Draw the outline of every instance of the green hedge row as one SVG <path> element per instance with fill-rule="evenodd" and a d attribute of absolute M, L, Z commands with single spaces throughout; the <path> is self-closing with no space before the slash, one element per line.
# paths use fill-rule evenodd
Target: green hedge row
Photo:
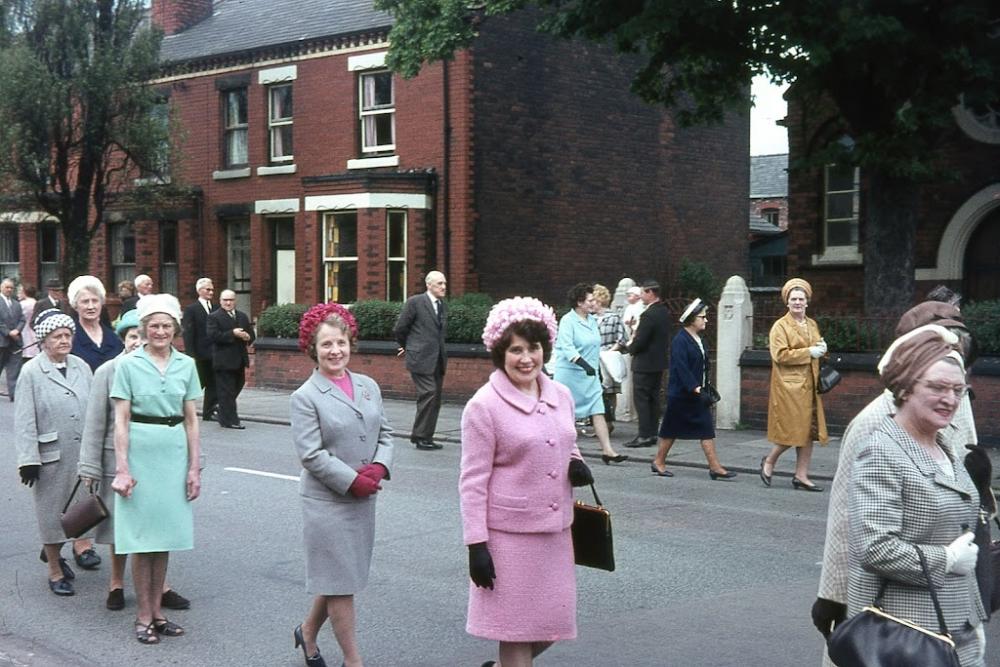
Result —
<path fill-rule="evenodd" d="M 493 301 L 487 294 L 470 293 L 446 300 L 448 307 L 448 326 L 447 343 L 481 343 L 482 332 Z M 352 305 L 351 309 L 357 320 L 360 340 L 393 340 L 393 329 L 403 306 L 403 302 L 395 302 L 371 300 L 358 302 Z M 284 338 L 298 338 L 298 321 L 308 307 L 300 304 L 282 304 L 269 307 L 258 318 L 258 334 L 262 336 Z"/>

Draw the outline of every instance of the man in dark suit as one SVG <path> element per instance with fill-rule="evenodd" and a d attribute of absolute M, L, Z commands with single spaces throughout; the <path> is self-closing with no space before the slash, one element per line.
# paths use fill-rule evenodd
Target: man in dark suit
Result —
<path fill-rule="evenodd" d="M 49 279 L 46 284 L 47 293 L 46 297 L 38 300 L 35 307 L 31 323 L 32 329 L 38 321 L 40 314 L 47 310 L 55 308 L 68 315 L 76 319 L 76 315 L 65 296 L 62 281 L 58 279 Z"/>
<path fill-rule="evenodd" d="M 397 357 L 405 355 L 407 368 L 410 372 L 417 391 L 417 409 L 410 439 L 419 450 L 442 449 L 433 439 L 440 408 L 443 383 L 447 361 L 445 342 L 447 326 L 447 307 L 443 300 L 446 292 L 447 281 L 444 275 L 437 271 L 430 271 L 425 278 L 426 292 L 409 298 L 406 302 L 394 329 L 394 334 L 399 346 Z"/>
<path fill-rule="evenodd" d="M 245 379 L 245 370 L 249 364 L 248 347 L 255 338 L 249 318 L 246 314 L 236 309 L 236 295 L 233 290 L 222 290 L 220 297 L 221 308 L 208 315 L 207 334 L 212 343 L 212 360 L 218 397 L 218 422 L 223 428 L 243 429 L 237 411 L 236 400 L 244 385 Z"/>
<path fill-rule="evenodd" d="M 21 332 L 25 325 L 25 320 L 20 303 L 14 296 L 14 280 L 5 277 L 0 284 L 0 371 L 5 371 L 9 400 L 14 401 L 14 392 L 22 361 L 21 352 L 22 345 Z"/>
<path fill-rule="evenodd" d="M 137 307 L 138 299 L 153 292 L 153 282 L 150 276 L 144 274 L 140 274 L 134 278 L 133 282 L 136 292 L 134 295 L 129 297 L 122 301 L 121 315 Z"/>
<path fill-rule="evenodd" d="M 625 351 L 632 356 L 633 388 L 633 398 L 639 421 L 639 435 L 625 445 L 628 447 L 647 447 L 657 443 L 657 427 L 660 415 L 659 396 L 664 372 L 668 367 L 668 353 L 670 342 L 670 316 L 660 297 L 661 289 L 659 283 L 649 280 L 642 284 L 641 300 L 647 306 L 640 317 L 635 333 Z"/>
<path fill-rule="evenodd" d="M 198 300 L 188 305 L 183 312 L 182 325 L 185 353 L 194 358 L 201 385 L 204 389 L 203 410 L 203 420 L 213 420 L 218 405 L 215 377 L 212 362 L 212 344 L 207 333 L 207 322 L 210 314 L 218 309 L 218 304 L 213 303 L 214 287 L 212 280 L 203 276 L 196 283 Z"/>

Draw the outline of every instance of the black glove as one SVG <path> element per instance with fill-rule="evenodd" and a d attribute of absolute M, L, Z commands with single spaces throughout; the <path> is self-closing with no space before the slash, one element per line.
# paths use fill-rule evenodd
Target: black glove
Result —
<path fill-rule="evenodd" d="M 469 555 L 469 567 L 470 577 L 477 587 L 493 590 L 496 576 L 494 565 L 486 543 L 482 542 L 468 545 Z"/>
<path fill-rule="evenodd" d="M 31 465 L 26 465 L 18 468 L 21 480 L 21 483 L 29 487 L 33 487 L 34 484 L 39 478 L 41 466 L 36 464 Z"/>
<path fill-rule="evenodd" d="M 964 460 L 966 469 L 970 477 L 979 491 L 981 504 L 989 507 L 992 503 L 992 498 L 990 494 L 990 489 L 992 473 L 992 463 L 984 448 L 977 445 L 965 445 L 969 451 Z"/>
<path fill-rule="evenodd" d="M 574 363 L 584 369 L 585 373 L 589 376 L 594 376 L 596 373 L 595 369 L 591 366 L 580 356 Z"/>
<path fill-rule="evenodd" d="M 811 610 L 811 614 L 814 625 L 825 638 L 829 637 L 834 627 L 845 619 L 847 608 L 845 604 L 818 597 L 814 603 Z"/>
<path fill-rule="evenodd" d="M 568 472 L 568 477 L 572 487 L 586 486 L 592 484 L 594 480 L 593 476 L 588 466 L 581 459 L 572 458 L 569 463 Z"/>

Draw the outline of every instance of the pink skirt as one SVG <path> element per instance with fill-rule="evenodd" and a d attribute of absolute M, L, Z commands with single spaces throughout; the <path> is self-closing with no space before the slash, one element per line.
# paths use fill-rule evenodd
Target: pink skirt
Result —
<path fill-rule="evenodd" d="M 574 558 L 570 528 L 558 533 L 513 533 L 490 530 L 487 543 L 497 572 L 493 590 L 478 588 L 470 581 L 467 629 L 468 634 L 492 640 L 510 642 L 549 642 L 575 638 L 577 633 L 576 622 L 576 586 Z"/>

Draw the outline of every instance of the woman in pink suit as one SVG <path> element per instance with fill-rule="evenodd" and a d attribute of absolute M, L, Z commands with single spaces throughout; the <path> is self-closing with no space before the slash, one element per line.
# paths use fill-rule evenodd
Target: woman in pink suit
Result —
<path fill-rule="evenodd" d="M 572 486 L 588 485 L 594 480 L 576 445 L 573 401 L 569 390 L 540 373 L 558 332 L 553 310 L 535 299 L 516 297 L 494 305 L 482 337 L 497 369 L 469 402 L 462 416 L 462 458 L 459 484 L 464 543 L 468 546 L 470 578 L 467 630 L 472 635 L 498 641 L 501 667 L 526 667 L 555 641 L 576 637 L 576 587 L 570 527 L 573 515 Z"/>

